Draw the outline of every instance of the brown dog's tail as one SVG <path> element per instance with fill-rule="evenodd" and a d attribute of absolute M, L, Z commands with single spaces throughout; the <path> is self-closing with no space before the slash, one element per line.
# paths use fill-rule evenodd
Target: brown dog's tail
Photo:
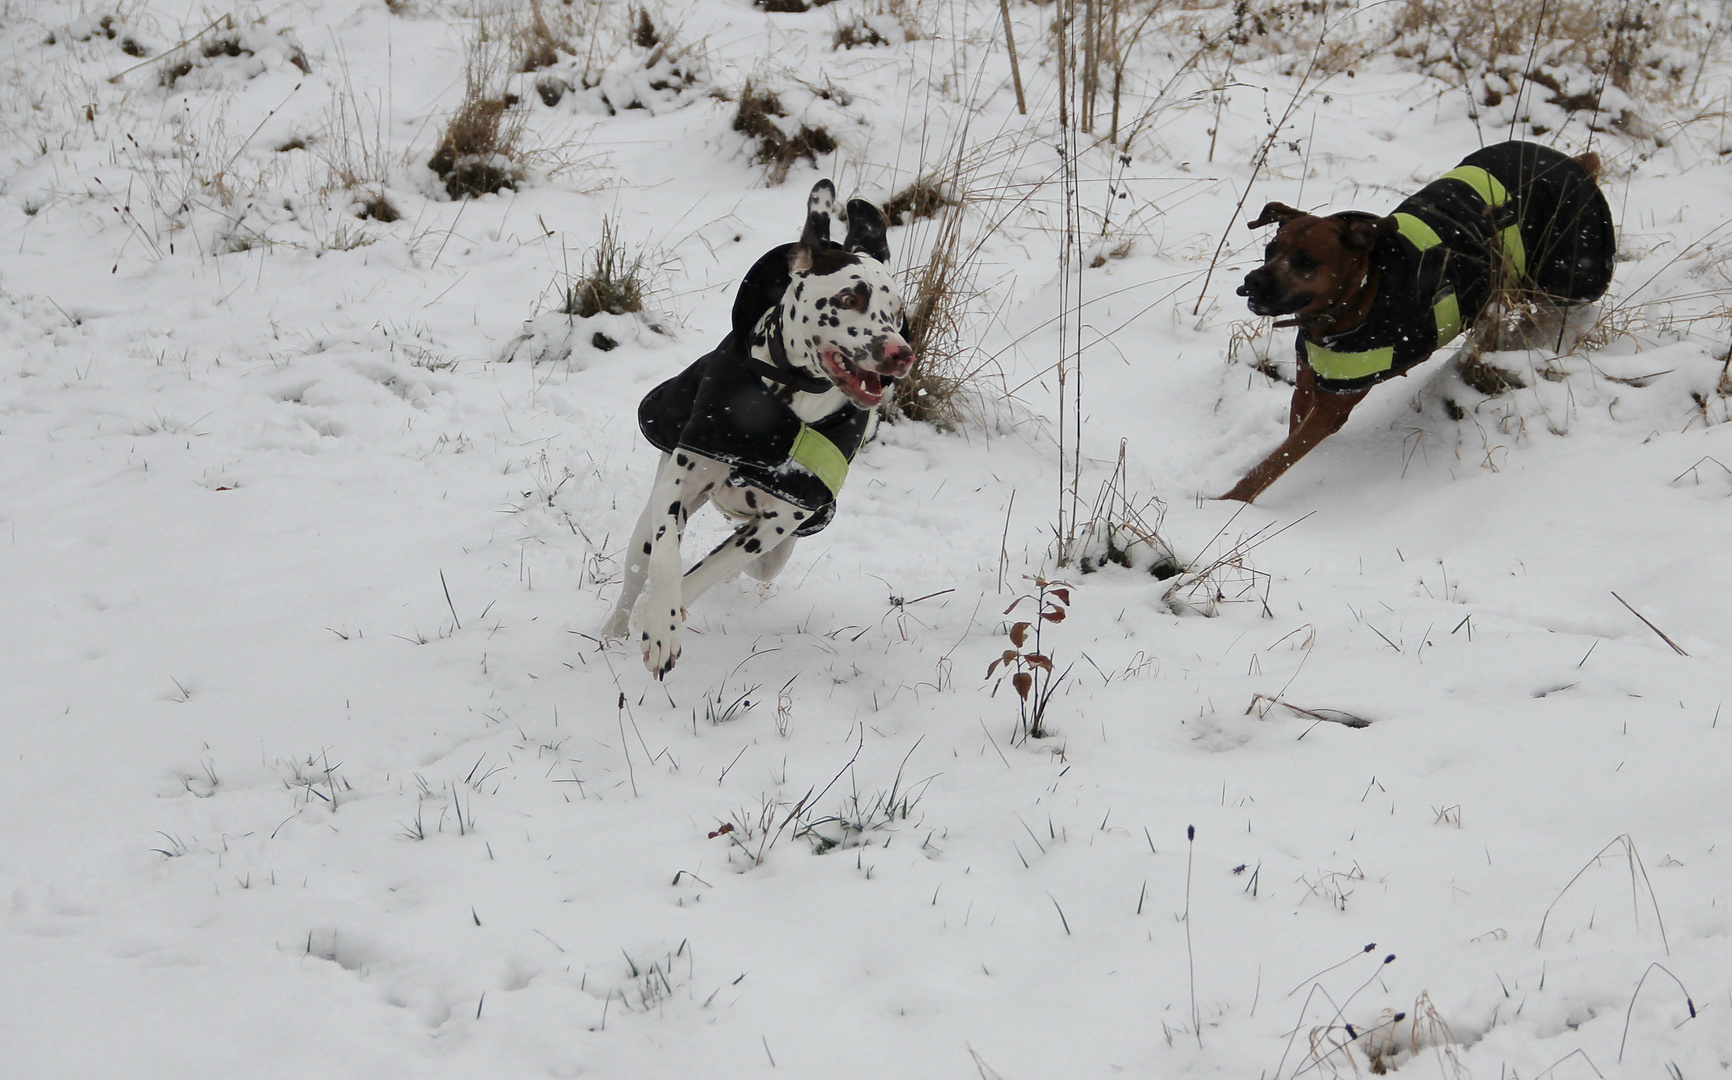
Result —
<path fill-rule="evenodd" d="M 1584 169 L 1590 178 L 1597 181 L 1601 173 L 1601 162 L 1599 156 L 1595 153 L 1590 151 L 1576 156 L 1572 159 Z"/>

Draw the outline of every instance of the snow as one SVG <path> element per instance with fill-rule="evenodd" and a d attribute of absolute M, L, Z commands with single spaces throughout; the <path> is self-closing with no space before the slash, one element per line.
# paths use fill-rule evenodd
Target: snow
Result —
<path fill-rule="evenodd" d="M 1131 249 L 1082 274 L 1083 516 L 1127 445 L 1123 490 L 1189 565 L 1237 553 L 1214 617 L 1175 613 L 1146 567 L 1057 566 L 1060 395 L 1059 163 L 1048 7 L 1012 5 L 1031 114 L 1017 115 L 995 3 L 922 4 L 917 40 L 873 3 L 770 15 L 737 0 L 648 9 L 688 49 L 671 60 L 623 45 L 555 65 L 575 89 L 544 107 L 518 75 L 532 148 L 520 189 L 454 203 L 424 163 L 462 90 L 468 7 L 308 1 L 235 13 L 249 56 L 208 58 L 170 87 L 98 28 L 104 9 L 47 1 L 2 8 L 0 240 L 0 669 L 6 720 L 0 758 L 0 1072 L 7 1076 L 991 1076 L 1347 1075 L 1379 1058 L 1407 1075 L 1710 1076 L 1732 1059 L 1732 874 L 1717 847 L 1732 819 L 1726 792 L 1732 446 L 1724 386 L 1726 169 L 1715 121 L 1689 119 L 1729 92 L 1724 58 L 1644 136 L 1596 134 L 1624 254 L 1610 295 L 1569 329 L 1610 328 L 1559 358 L 1549 342 L 1492 356 L 1528 386 L 1486 399 L 1441 358 L 1373 392 L 1350 423 L 1248 508 L 1210 500 L 1281 439 L 1288 389 L 1250 366 L 1289 347 L 1232 294 L 1263 240 L 1242 223 L 1264 201 L 1383 211 L 1511 122 L 1385 55 L 1310 81 L 1260 172 L 1251 163 L 1303 77 L 1303 51 L 1242 59 L 1217 119 L 1205 65 L 1145 40 L 1124 112 L 1148 118 L 1126 163 L 1102 146 L 1079 154 L 1086 221 Z M 680 666 L 657 684 L 629 646 L 594 642 L 655 457 L 635 430 L 636 401 L 725 333 L 733 286 L 758 254 L 797 235 L 807 189 L 822 175 L 877 201 L 954 162 L 966 134 L 978 249 L 969 333 L 989 378 L 959 429 L 887 423 L 853 468 L 835 524 L 802 544 L 777 584 L 724 583 L 693 607 Z M 1007 647 L 1005 609 L 1042 574 L 1071 583 L 1070 617 L 1043 630 L 1060 672 L 1048 739 L 1019 741 L 1013 691 L 981 675 Z M 751 76 L 841 145 L 769 186 L 714 89 L 736 93 Z M 607 218 L 655 271 L 649 312 L 576 321 L 556 312 Z M 326 181 L 345 109 L 349 144 L 377 140 L 398 222 L 363 220 Z M 143 1 L 113 11 L 154 59 L 220 14 Z M 928 221 L 891 231 L 898 269 L 923 261 L 935 234 Z M 860 12 L 892 44 L 833 52 L 835 26 Z M 629 11 L 604 4 L 590 36 L 618 45 Z M 1298 713 L 1275 700 L 1370 720 L 1356 729 Z M 1541 138 L 1580 151 L 1580 118 Z M 663 89 L 671 61 L 697 79 Z"/>

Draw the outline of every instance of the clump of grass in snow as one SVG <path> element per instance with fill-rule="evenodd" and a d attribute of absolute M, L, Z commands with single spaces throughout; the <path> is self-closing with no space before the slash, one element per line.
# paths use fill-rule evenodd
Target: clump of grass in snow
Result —
<path fill-rule="evenodd" d="M 644 253 L 629 255 L 616 233 L 616 219 L 603 218 L 600 238 L 591 252 L 583 276 L 562 290 L 561 313 L 586 319 L 604 313 L 618 315 L 642 311 L 649 286 L 649 270 Z"/>
<path fill-rule="evenodd" d="M 910 224 L 916 220 L 935 217 L 948 206 L 954 205 L 956 201 L 948 197 L 939 178 L 932 175 L 922 175 L 894 195 L 882 205 L 883 212 L 891 225 L 898 226 Z"/>
<path fill-rule="evenodd" d="M 832 35 L 832 50 L 850 50 L 861 47 L 885 46 L 891 44 L 867 18 L 864 14 L 855 13 L 851 19 L 838 23 Z"/>
<path fill-rule="evenodd" d="M 297 758 L 278 761 L 286 770 L 285 787 L 297 793 L 297 801 L 305 805 L 314 805 L 315 799 L 327 805 L 333 813 L 337 810 L 343 796 L 352 789 L 348 780 L 337 773 L 343 763 L 330 764 L 328 750 L 322 750 L 316 755 L 309 754 L 304 760 Z"/>
<path fill-rule="evenodd" d="M 1128 492 L 1127 441 L 1121 439 L 1117 465 L 1111 477 L 1103 483 L 1088 520 L 1080 526 L 1078 537 L 1063 546 L 1067 552 L 1073 553 L 1080 571 L 1086 575 L 1111 564 L 1130 569 L 1143 569 L 1161 581 L 1171 578 L 1184 571 L 1172 548 L 1159 531 L 1166 508 L 1157 498 L 1140 499 Z"/>
<path fill-rule="evenodd" d="M 570 42 L 550 24 L 544 14 L 540 0 L 531 0 L 529 17 L 523 22 L 518 32 L 519 42 L 519 60 L 516 70 L 526 73 L 558 63 L 561 51 L 570 51 Z"/>
<path fill-rule="evenodd" d="M 1692 95 L 1719 36 L 1713 15 L 1669 9 L 1637 0 L 1610 7 L 1582 0 L 1403 0 L 1391 25 L 1391 53 L 1415 63 L 1420 70 L 1464 90 L 1481 110 L 1510 106 L 1508 122 L 1526 124 L 1531 135 L 1544 135 L 1575 113 L 1591 127 L 1641 135 L 1649 132 L 1635 112 L 1641 103 L 1664 103 Z"/>
<path fill-rule="evenodd" d="M 496 87 L 502 64 L 502 44 L 482 21 L 469 47 L 465 67 L 465 92 L 457 110 L 451 116 L 428 165 L 443 181 L 448 195 L 456 200 L 513 188 L 522 181 L 521 158 L 518 146 L 525 122 L 522 114 L 512 111 L 514 100 Z"/>
<path fill-rule="evenodd" d="M 835 813 L 805 821 L 796 833 L 809 841 L 818 854 L 840 847 L 860 846 L 874 833 L 894 828 L 900 822 L 908 822 L 934 776 L 909 784 L 904 783 L 906 765 L 920 742 L 918 738 L 900 765 L 889 788 L 864 796 L 857 788 L 849 794 Z"/>
<path fill-rule="evenodd" d="M 739 96 L 732 129 L 745 135 L 756 144 L 750 159 L 765 168 L 766 179 L 773 186 L 784 181 L 793 165 L 804 157 L 816 166 L 818 156 L 833 153 L 837 147 L 836 139 L 827 129 L 803 124 L 792 134 L 785 132 L 777 120 L 787 118 L 781 99 L 772 91 L 760 89 L 749 78 Z"/>
<path fill-rule="evenodd" d="M 158 81 L 161 86 L 172 90 L 180 79 L 208 61 L 225 57 L 234 58 L 254 55 L 254 51 L 244 43 L 236 31 L 234 17 L 230 15 L 220 20 L 222 32 L 207 37 L 192 55 L 183 52 L 181 60 L 163 66 L 160 71 Z"/>
<path fill-rule="evenodd" d="M 917 180 L 887 203 L 887 215 L 894 224 L 930 217 L 933 222 L 928 259 L 904 274 L 908 341 L 917 357 L 908 375 L 898 382 L 896 394 L 888 407 L 909 418 L 944 428 L 958 427 L 966 416 L 985 409 L 982 384 L 991 361 L 978 353 L 972 333 L 980 291 L 975 286 L 980 243 L 965 243 L 964 226 L 970 203 L 960 182 L 965 163 L 959 156 L 950 179 L 944 183 L 928 178 Z"/>

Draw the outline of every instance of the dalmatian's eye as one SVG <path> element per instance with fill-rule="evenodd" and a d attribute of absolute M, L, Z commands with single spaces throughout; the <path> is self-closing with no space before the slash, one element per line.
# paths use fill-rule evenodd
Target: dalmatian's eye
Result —
<path fill-rule="evenodd" d="M 865 309 L 866 299 L 856 291 L 850 290 L 838 294 L 833 298 L 832 303 L 837 306 L 852 311 L 861 311 Z"/>

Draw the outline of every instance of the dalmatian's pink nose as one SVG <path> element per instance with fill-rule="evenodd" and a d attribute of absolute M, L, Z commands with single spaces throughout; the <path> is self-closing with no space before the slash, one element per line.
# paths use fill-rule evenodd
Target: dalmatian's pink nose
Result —
<path fill-rule="evenodd" d="M 913 363 L 915 358 L 913 350 L 906 342 L 897 339 L 884 342 L 877 366 L 880 373 L 892 377 L 899 378 L 906 375 Z"/>

